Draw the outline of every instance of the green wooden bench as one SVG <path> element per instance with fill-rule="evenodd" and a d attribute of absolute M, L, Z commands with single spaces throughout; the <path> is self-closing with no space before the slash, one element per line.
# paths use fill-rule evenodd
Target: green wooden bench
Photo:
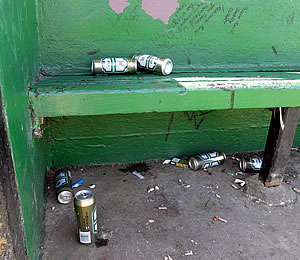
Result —
<path fill-rule="evenodd" d="M 168 76 L 163 76 L 147 74 L 125 75 L 111 75 L 91 76 L 83 73 L 63 74 L 42 78 L 30 88 L 29 95 L 32 108 L 37 117 L 48 117 L 71 116 L 117 114 L 153 112 L 163 112 L 209 110 L 284 107 L 297 107 L 300 103 L 300 74 L 296 72 L 222 72 L 174 73 Z"/>

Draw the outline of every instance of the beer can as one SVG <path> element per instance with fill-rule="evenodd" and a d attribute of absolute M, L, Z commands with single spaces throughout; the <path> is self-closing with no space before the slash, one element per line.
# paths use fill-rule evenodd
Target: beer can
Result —
<path fill-rule="evenodd" d="M 189 159 L 189 165 L 190 169 L 194 170 L 205 169 L 207 168 L 221 165 L 226 159 L 226 157 L 225 153 L 215 152 L 211 152 L 213 153 L 207 153 L 199 155 L 194 156 Z"/>
<path fill-rule="evenodd" d="M 134 59 L 118 58 L 103 58 L 101 59 L 94 59 L 92 62 L 91 68 L 92 74 L 131 74 L 136 73 L 137 69 L 137 63 Z"/>
<path fill-rule="evenodd" d="M 95 234 L 98 232 L 97 217 L 95 198 L 92 192 L 88 190 L 81 190 L 76 193 L 74 197 L 74 205 L 77 218 L 79 241 L 79 242 L 83 244 L 90 244 L 95 242 Z"/>
<path fill-rule="evenodd" d="M 246 172 L 259 172 L 261 170 L 262 164 L 262 159 L 260 158 L 247 158 L 245 159 L 241 159 L 240 162 L 239 166 L 241 171 Z"/>
<path fill-rule="evenodd" d="M 67 170 L 61 169 L 57 171 L 55 175 L 56 187 L 56 194 L 58 202 L 62 204 L 67 204 L 71 202 L 73 198 L 73 192 L 72 185 L 71 172 Z"/>
<path fill-rule="evenodd" d="M 159 58 L 155 56 L 144 54 L 140 54 L 142 55 L 137 55 L 133 56 L 133 59 L 136 60 L 137 64 L 137 70 L 143 72 L 150 72 L 157 73 L 163 75 L 168 75 L 172 72 L 173 68 L 173 64 L 170 58 Z"/>

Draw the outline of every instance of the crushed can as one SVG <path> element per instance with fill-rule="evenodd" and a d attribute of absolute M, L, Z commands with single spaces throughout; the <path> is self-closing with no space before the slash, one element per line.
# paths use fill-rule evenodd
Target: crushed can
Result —
<path fill-rule="evenodd" d="M 141 54 L 139 55 L 134 55 L 133 58 L 137 63 L 137 70 L 141 72 L 150 72 L 157 73 L 163 75 L 168 75 L 172 72 L 173 68 L 173 64 L 170 58 L 158 58 L 158 57 L 146 54 Z"/>
<path fill-rule="evenodd" d="M 79 238 L 79 242 L 83 244 L 90 244 L 95 242 L 95 235 L 98 231 L 97 218 L 97 213 L 95 201 L 95 198 L 92 192 L 88 190 L 81 190 L 76 193 L 74 197 L 74 204 L 77 220 L 78 232 Z"/>
<path fill-rule="evenodd" d="M 61 169 L 55 173 L 56 189 L 56 194 L 58 202 L 62 204 L 67 204 L 71 202 L 73 198 L 73 194 L 72 183 L 71 173 L 69 170 Z"/>
<path fill-rule="evenodd" d="M 259 172 L 261 170 L 262 166 L 262 159 L 260 158 L 243 158 L 245 159 L 241 159 L 239 165 L 241 171 L 246 172 Z"/>
<path fill-rule="evenodd" d="M 120 58 L 104 58 L 100 59 L 95 59 L 92 61 L 91 70 L 92 74 L 131 74 L 136 73 L 137 69 L 137 64 L 136 60 L 132 59 Z"/>
<path fill-rule="evenodd" d="M 219 152 L 213 152 L 211 153 L 207 153 L 199 155 L 194 156 L 189 159 L 189 165 L 190 169 L 195 170 L 205 169 L 207 168 L 221 165 L 226 159 L 226 157 L 225 153 Z"/>

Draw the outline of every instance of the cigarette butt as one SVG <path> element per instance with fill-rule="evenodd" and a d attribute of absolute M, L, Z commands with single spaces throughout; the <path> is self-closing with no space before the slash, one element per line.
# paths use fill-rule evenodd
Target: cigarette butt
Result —
<path fill-rule="evenodd" d="M 207 172 L 209 171 L 205 168 L 201 169 L 206 172 Z"/>
<path fill-rule="evenodd" d="M 155 190 L 159 190 L 159 186 L 155 186 Z"/>
<path fill-rule="evenodd" d="M 165 210 L 169 209 L 165 206 L 161 206 L 157 208 L 160 210 Z"/>
<path fill-rule="evenodd" d="M 149 219 L 148 221 L 149 223 L 153 223 L 156 222 L 152 219 Z"/>
<path fill-rule="evenodd" d="M 220 195 L 219 194 L 215 194 L 215 196 L 219 199 L 220 199 Z"/>
<path fill-rule="evenodd" d="M 216 216 L 212 219 L 215 221 L 220 221 L 226 223 L 227 223 L 227 220 L 224 219 L 218 216 Z"/>
<path fill-rule="evenodd" d="M 299 193 L 300 193 L 300 189 L 299 189 L 295 187 L 292 188 L 294 192 Z"/>
<path fill-rule="evenodd" d="M 232 187 L 237 190 L 241 189 L 240 188 L 234 184 L 232 184 Z"/>

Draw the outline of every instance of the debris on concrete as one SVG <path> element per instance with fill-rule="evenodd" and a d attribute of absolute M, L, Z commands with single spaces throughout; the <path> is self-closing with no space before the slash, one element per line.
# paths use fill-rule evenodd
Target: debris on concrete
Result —
<path fill-rule="evenodd" d="M 181 187 L 188 188 L 190 188 L 192 186 L 184 182 L 180 179 L 179 178 L 178 183 Z"/>
<path fill-rule="evenodd" d="M 91 184 L 90 183 L 89 188 L 93 189 L 97 186 L 95 184 Z"/>
<path fill-rule="evenodd" d="M 148 222 L 150 223 L 154 223 L 156 221 L 152 219 L 149 219 Z"/>
<path fill-rule="evenodd" d="M 224 223 L 227 223 L 227 220 L 220 217 L 220 216 L 216 216 L 212 219 L 215 221 L 220 221 Z"/>
<path fill-rule="evenodd" d="M 158 209 L 161 210 L 167 210 L 169 208 L 165 206 L 159 206 Z"/>
<path fill-rule="evenodd" d="M 169 164 L 177 166 L 183 168 L 189 168 L 189 164 L 188 160 L 174 157 L 175 158 L 165 160 L 163 163 L 164 164 Z"/>
<path fill-rule="evenodd" d="M 241 188 L 234 184 L 231 185 L 234 189 L 239 190 Z"/>
<path fill-rule="evenodd" d="M 286 180 L 288 181 L 285 181 L 286 184 L 291 184 L 292 181 Z"/>
<path fill-rule="evenodd" d="M 193 251 L 189 250 L 190 251 L 186 251 L 184 255 L 187 256 L 192 256 L 194 254 Z"/>
<path fill-rule="evenodd" d="M 134 171 L 131 173 L 133 174 L 139 178 L 140 179 L 144 179 L 144 176 L 139 173 L 140 172 Z"/>
<path fill-rule="evenodd" d="M 78 181 L 72 184 L 72 188 L 76 188 L 83 184 L 84 182 L 84 178 L 83 178 Z"/>
<path fill-rule="evenodd" d="M 164 257 L 164 260 L 174 260 L 169 256 L 171 255 L 168 255 Z"/>
<path fill-rule="evenodd" d="M 219 200 L 221 198 L 219 194 L 215 194 L 215 195 Z"/>
<path fill-rule="evenodd" d="M 300 189 L 295 187 L 293 187 L 292 190 L 297 193 L 300 193 Z"/>
<path fill-rule="evenodd" d="M 109 239 L 99 238 L 100 239 L 96 239 L 95 244 L 97 248 L 101 247 L 106 246 L 108 245 Z"/>
<path fill-rule="evenodd" d="M 53 210 L 55 210 L 55 207 L 53 206 L 50 208 Z"/>
<path fill-rule="evenodd" d="M 235 179 L 234 182 L 235 183 L 239 184 L 241 187 L 244 187 L 246 183 L 244 180 L 239 179 Z"/>
<path fill-rule="evenodd" d="M 240 161 L 240 159 L 236 157 L 232 156 L 231 159 L 236 161 Z"/>
<path fill-rule="evenodd" d="M 147 192 L 150 193 L 154 191 L 155 190 L 152 186 L 152 188 L 148 188 Z"/>
<path fill-rule="evenodd" d="M 149 186 L 147 192 L 150 193 L 154 191 L 158 191 L 159 190 L 159 186 L 157 185 L 155 186 L 150 188 Z"/>

